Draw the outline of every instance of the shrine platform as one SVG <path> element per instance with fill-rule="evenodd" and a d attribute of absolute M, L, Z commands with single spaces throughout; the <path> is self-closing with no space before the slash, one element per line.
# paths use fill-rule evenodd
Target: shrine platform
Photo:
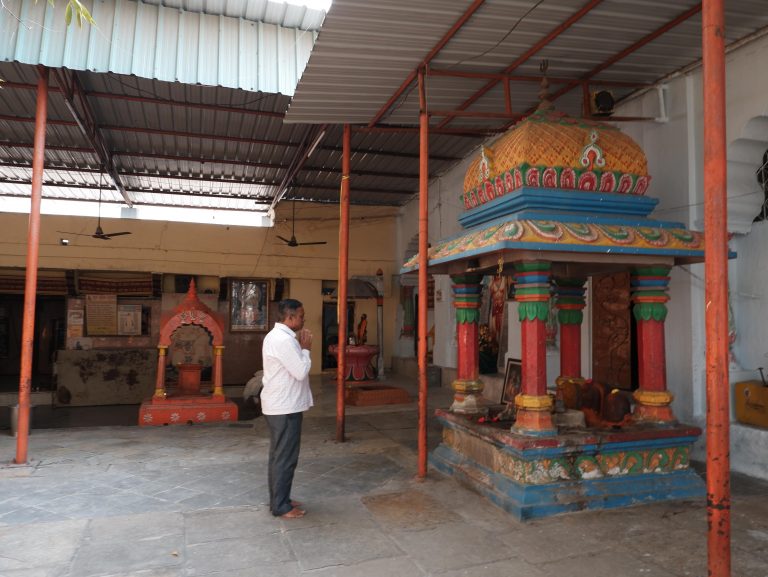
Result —
<path fill-rule="evenodd" d="M 619 508 L 647 502 L 697 498 L 705 496 L 705 483 L 689 465 L 690 450 L 702 432 L 698 428 L 685 425 L 666 426 L 632 425 L 621 429 L 565 430 L 554 436 L 540 437 L 524 436 L 510 432 L 512 423 L 478 423 L 476 419 L 438 409 L 435 416 L 443 427 L 442 443 L 430 454 L 430 465 L 478 492 L 503 509 L 523 520 L 582 510 Z"/>
<path fill-rule="evenodd" d="M 164 398 L 153 398 L 141 403 L 138 421 L 139 426 L 162 426 L 176 424 L 198 424 L 214 422 L 236 422 L 238 418 L 238 406 L 232 401 L 223 396 L 215 396 L 200 394 L 194 395 L 170 395 Z"/>

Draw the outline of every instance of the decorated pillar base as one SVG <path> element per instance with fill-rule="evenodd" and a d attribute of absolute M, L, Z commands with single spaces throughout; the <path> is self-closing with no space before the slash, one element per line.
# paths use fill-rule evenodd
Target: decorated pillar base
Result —
<path fill-rule="evenodd" d="M 670 405 L 674 397 L 669 391 L 645 391 L 639 390 L 634 393 L 634 397 L 637 403 L 632 417 L 634 422 L 641 423 L 675 424 L 677 420 L 674 415 Z"/>
<path fill-rule="evenodd" d="M 484 387 L 483 382 L 478 380 L 470 381 L 460 379 L 453 381 L 452 386 L 455 392 L 453 402 L 450 408 L 450 412 L 466 415 L 486 415 L 488 411 L 482 392 Z"/>
<path fill-rule="evenodd" d="M 552 399 L 549 395 L 539 396 L 532 396 L 520 394 L 515 399 L 515 403 L 517 408 L 516 421 L 512 428 L 513 433 L 531 436 L 551 436 L 557 434 L 557 428 L 553 421 L 551 412 L 553 405 Z"/>

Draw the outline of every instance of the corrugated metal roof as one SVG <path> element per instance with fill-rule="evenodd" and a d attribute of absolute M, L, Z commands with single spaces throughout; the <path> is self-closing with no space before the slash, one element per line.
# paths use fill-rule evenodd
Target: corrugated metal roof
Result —
<path fill-rule="evenodd" d="M 75 72 L 120 178 L 135 203 L 251 210 L 269 204 L 314 128 L 305 122 L 329 124 L 319 145 L 290 182 L 285 198 L 338 203 L 341 169 L 342 122 L 367 124 L 470 4 L 470 0 L 367 1 L 335 0 L 293 101 L 274 88 L 299 73 L 281 62 L 281 51 L 301 33 L 308 39 L 315 34 L 323 13 L 268 0 L 168 0 L 96 2 L 98 27 L 81 37 L 75 26 L 64 31 L 61 1 L 55 13 L 41 0 L 4 0 L 10 9 L 41 17 L 46 29 L 22 27 L 0 9 L 0 31 L 13 30 L 13 34 L 0 34 L 0 54 L 16 54 L 17 49 L 63 62 L 87 54 L 87 67 L 111 72 Z M 580 78 L 696 4 L 695 0 L 604 0 L 513 72 L 534 80 L 512 82 L 512 111 L 523 113 L 539 101 L 540 59 L 549 58 L 550 93 L 563 86 L 562 78 Z M 431 62 L 432 69 L 452 73 L 499 73 L 584 6 L 586 0 L 487 0 Z M 353 127 L 351 201 L 356 204 L 403 205 L 418 189 L 417 91 L 409 89 L 392 106 L 375 132 Z M 0 77 L 8 81 L 0 94 L 0 196 L 29 196 L 37 69 L 18 60 L 0 63 Z M 77 126 L 52 78 L 43 197 L 93 200 L 98 199 L 100 159 Z M 699 59 L 700 17 L 696 15 L 595 74 L 597 81 L 652 82 Z M 504 127 L 510 119 L 494 117 L 455 117 L 448 126 L 466 134 L 430 133 L 430 175 L 443 173 L 476 148 L 485 136 L 469 129 Z M 426 86 L 430 111 L 453 110 L 489 81 L 482 78 L 430 75 Z M 764 0 L 730 0 L 727 4 L 728 43 L 768 25 Z M 246 71 L 238 59 L 227 58 L 244 26 L 257 31 L 245 48 L 265 61 Z M 504 91 L 498 83 L 468 109 L 473 112 L 497 113 L 504 109 Z M 557 108 L 578 115 L 582 105 L 581 90 L 577 87 L 556 100 Z M 261 92 L 209 85 L 223 81 L 253 86 L 269 83 Z M 104 189 L 104 202 L 123 202 L 116 190 Z M 635 88 L 612 87 L 620 98 Z M 111 49 L 124 37 L 127 48 Z M 409 131 L 383 132 L 396 126 Z M 433 126 L 445 117 L 434 116 Z"/>
<path fill-rule="evenodd" d="M 270 203 L 309 127 L 281 122 L 289 98 L 281 95 L 248 92 L 217 87 L 196 86 L 118 75 L 80 72 L 78 78 L 83 87 L 97 123 L 113 156 L 120 178 L 135 204 L 170 204 L 176 206 L 208 206 L 253 210 Z M 357 204 L 400 205 L 409 200 L 417 186 L 418 164 L 418 133 L 403 134 L 354 133 L 352 163 L 355 168 L 352 201 Z M 0 90 L 0 110 L 8 110 L 11 114 L 0 114 L 0 194 L 28 196 L 30 188 L 36 75 L 34 67 L 0 62 L 0 76 L 7 81 L 7 89 Z M 52 78 L 46 145 L 45 198 L 93 199 L 98 197 L 99 158 L 74 122 Z M 338 202 L 341 158 L 342 127 L 330 126 L 320 144 L 293 181 L 286 197 L 326 202 Z M 443 171 L 461 157 L 459 151 L 465 150 L 466 137 L 436 138 L 432 145 L 431 171 Z M 104 202 L 122 202 L 120 195 L 105 185 Z"/>
<path fill-rule="evenodd" d="M 143 0 L 147 4 L 176 8 L 185 11 L 224 16 L 272 24 L 288 28 L 316 31 L 320 29 L 325 16 L 325 11 L 283 1 L 263 0 Z"/>
<path fill-rule="evenodd" d="M 300 7 L 285 7 L 279 3 L 266 1 L 212 2 L 190 1 L 180 2 L 137 2 L 130 0 L 99 1 L 94 3 L 92 13 L 96 23 L 92 26 L 66 26 L 64 16 L 67 2 L 48 3 L 31 0 L 5 0 L 4 9 L 0 11 L 0 60 L 94 72 L 109 72 L 167 81 L 292 95 L 310 54 L 322 16 L 322 11 L 308 11 Z M 266 20 L 247 19 L 244 15 L 263 16 Z"/>
<path fill-rule="evenodd" d="M 286 122 L 339 123 L 368 123 L 469 6 L 469 0 L 390 0 L 386 2 L 361 2 L 354 0 L 334 1 L 286 116 Z M 604 0 L 514 71 L 518 75 L 540 76 L 539 63 L 548 59 L 550 76 L 578 79 L 698 4 L 698 0 L 661 1 L 657 0 Z M 433 68 L 445 70 L 500 73 L 535 44 L 586 4 L 584 0 L 549 0 L 545 2 L 497 0 L 486 0 L 430 63 Z M 701 16 L 696 14 L 594 76 L 594 81 L 652 82 L 699 59 L 701 54 Z M 728 44 L 768 25 L 768 12 L 763 1 L 751 0 L 726 1 L 726 40 Z M 455 109 L 486 82 L 474 79 L 429 76 L 427 86 L 429 109 Z M 380 122 L 412 125 L 418 122 L 418 90 L 411 89 L 392 106 Z M 512 82 L 512 110 L 523 114 L 538 103 L 538 87 L 532 83 Z M 499 86 L 478 100 L 469 110 L 477 111 L 504 111 L 503 92 Z M 578 115 L 582 111 L 579 86 L 569 98 L 556 101 L 559 110 Z M 451 126 L 489 124 L 488 120 L 466 119 Z M 632 91 L 626 88 L 613 90 L 619 98 Z"/>

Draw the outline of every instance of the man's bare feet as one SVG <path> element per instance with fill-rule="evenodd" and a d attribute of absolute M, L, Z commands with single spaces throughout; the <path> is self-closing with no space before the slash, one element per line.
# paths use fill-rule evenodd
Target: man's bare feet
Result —
<path fill-rule="evenodd" d="M 299 508 L 302 507 L 303 504 L 300 502 L 295 500 L 291 500 L 290 502 L 291 506 L 295 508 Z"/>
<path fill-rule="evenodd" d="M 301 518 L 307 513 L 303 510 L 295 507 L 284 514 L 279 517 L 281 518 L 290 519 Z"/>

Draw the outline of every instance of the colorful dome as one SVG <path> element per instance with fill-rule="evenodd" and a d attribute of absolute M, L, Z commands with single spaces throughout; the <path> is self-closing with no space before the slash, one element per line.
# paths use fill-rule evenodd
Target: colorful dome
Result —
<path fill-rule="evenodd" d="M 469 167 L 464 180 L 464 203 L 466 208 L 471 208 L 523 187 L 570 189 L 592 192 L 612 192 L 630 194 L 644 194 L 649 184 L 646 155 L 635 141 L 613 126 L 583 119 L 576 119 L 550 109 L 540 109 L 522 121 L 503 136 L 490 148 L 483 148 L 481 154 Z"/>

